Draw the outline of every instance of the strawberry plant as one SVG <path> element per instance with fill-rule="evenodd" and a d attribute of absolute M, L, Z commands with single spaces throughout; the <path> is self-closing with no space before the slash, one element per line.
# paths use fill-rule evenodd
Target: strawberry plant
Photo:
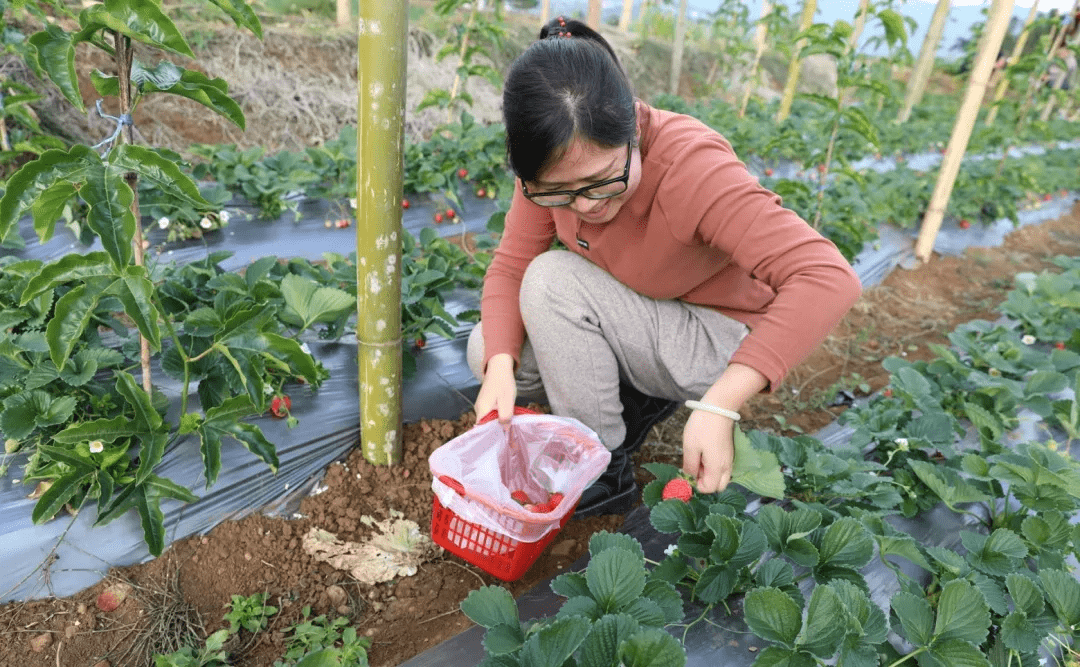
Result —
<path fill-rule="evenodd" d="M 316 182 L 318 178 L 303 154 L 283 151 L 264 157 L 264 149 L 259 146 L 239 151 L 235 145 L 217 146 L 209 145 L 193 145 L 191 149 L 192 153 L 204 161 L 194 165 L 192 172 L 195 178 L 202 179 L 210 178 L 229 189 L 239 194 L 258 209 L 257 217 L 267 220 L 275 220 L 289 210 L 299 219 L 298 200 L 292 195 L 301 194 L 306 187 Z"/>

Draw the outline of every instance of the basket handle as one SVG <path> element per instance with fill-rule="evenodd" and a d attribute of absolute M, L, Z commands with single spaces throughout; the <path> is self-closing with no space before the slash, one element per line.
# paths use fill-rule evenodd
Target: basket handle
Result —
<path fill-rule="evenodd" d="M 463 485 L 458 481 L 447 475 L 440 475 L 438 478 L 440 482 L 448 486 L 461 496 L 465 496 L 465 490 Z"/>
<path fill-rule="evenodd" d="M 477 421 L 477 425 L 485 424 L 498 417 L 498 410 L 492 410 Z M 542 413 L 523 407 L 515 406 L 513 413 L 515 415 L 533 415 L 542 414 Z"/>

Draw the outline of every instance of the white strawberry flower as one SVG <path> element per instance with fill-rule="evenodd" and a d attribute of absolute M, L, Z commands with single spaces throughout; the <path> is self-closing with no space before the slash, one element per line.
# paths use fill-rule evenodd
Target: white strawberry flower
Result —
<path fill-rule="evenodd" d="M 89 451 L 92 453 L 101 453 L 104 449 L 104 443 L 100 440 L 94 440 L 89 443 Z"/>
<path fill-rule="evenodd" d="M 349 201 L 352 209 L 356 209 L 357 207 L 357 198 L 350 198 Z"/>
<path fill-rule="evenodd" d="M 894 442 L 896 443 L 900 451 L 909 451 L 909 439 L 902 437 L 898 437 L 900 438 L 896 438 Z"/>
<path fill-rule="evenodd" d="M 1025 335 L 1021 338 L 1021 342 L 1026 345 L 1030 345 L 1034 344 L 1037 340 L 1035 336 L 1029 334 Z"/>
<path fill-rule="evenodd" d="M 665 555 L 670 556 L 676 552 L 677 548 L 677 544 L 669 544 L 664 550 Z"/>
<path fill-rule="evenodd" d="M 207 217 L 203 217 L 200 221 L 200 226 L 204 229 L 209 229 L 213 227 L 212 221 Z"/>
<path fill-rule="evenodd" d="M 226 210 L 223 210 L 218 213 L 218 218 L 221 224 L 227 224 L 231 218 L 231 214 Z"/>
<path fill-rule="evenodd" d="M 161 217 L 157 222 L 159 228 L 163 230 L 168 228 L 170 224 L 170 220 L 166 217 Z"/>

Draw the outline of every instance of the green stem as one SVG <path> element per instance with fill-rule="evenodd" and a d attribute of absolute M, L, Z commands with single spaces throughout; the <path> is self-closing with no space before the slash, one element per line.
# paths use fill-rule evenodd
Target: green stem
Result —
<path fill-rule="evenodd" d="M 896 667 L 921 653 L 926 651 L 928 647 L 921 647 L 913 652 L 899 659 L 888 666 L 889 667 Z"/>

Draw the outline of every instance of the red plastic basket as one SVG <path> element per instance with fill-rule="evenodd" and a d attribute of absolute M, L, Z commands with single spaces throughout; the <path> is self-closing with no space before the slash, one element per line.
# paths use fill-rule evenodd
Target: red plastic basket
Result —
<path fill-rule="evenodd" d="M 504 581 L 512 581 L 520 579 L 574 514 L 572 509 L 563 517 L 557 528 L 549 532 L 536 542 L 523 542 L 496 532 L 484 526 L 464 520 L 451 510 L 442 506 L 437 495 L 433 499 L 431 534 L 434 542 L 448 551 Z M 458 481 L 442 476 L 441 481 L 462 494 L 464 490 Z M 492 412 L 477 423 L 482 424 L 494 418 L 496 413 Z M 515 408 L 515 414 L 537 414 L 522 408 Z"/>

